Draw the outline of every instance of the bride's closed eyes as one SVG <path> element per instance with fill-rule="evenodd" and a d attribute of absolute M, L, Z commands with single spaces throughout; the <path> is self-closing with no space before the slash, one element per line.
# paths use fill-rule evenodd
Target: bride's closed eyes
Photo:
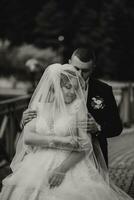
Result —
<path fill-rule="evenodd" d="M 71 83 L 67 83 L 62 87 L 67 87 L 65 88 L 70 89 L 73 88 L 76 92 L 78 89 L 78 84 L 77 83 L 73 85 Z"/>
<path fill-rule="evenodd" d="M 61 87 L 65 103 L 68 104 L 73 102 L 76 98 L 77 97 L 78 83 L 76 78 L 72 78 L 69 80 L 66 79 L 66 81 L 64 80 L 61 85 Z"/>

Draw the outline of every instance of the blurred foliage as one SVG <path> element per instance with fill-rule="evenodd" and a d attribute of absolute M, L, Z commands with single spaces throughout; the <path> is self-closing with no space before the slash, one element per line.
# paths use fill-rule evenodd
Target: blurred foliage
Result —
<path fill-rule="evenodd" d="M 38 65 L 35 67 L 37 67 L 36 72 L 42 73 L 46 67 L 47 66 L 53 63 L 58 62 L 62 63 L 62 58 L 59 52 L 53 50 L 52 48 L 40 49 L 34 46 L 35 45 L 24 44 L 20 46 L 10 46 L 10 44 L 9 42 L 7 46 L 7 41 L 0 41 L 1 42 L 0 49 L 0 76 L 6 75 L 7 76 L 11 76 L 13 73 L 15 77 L 20 80 L 20 79 L 25 80 L 31 78 L 31 70 L 26 65 L 26 63 L 28 60 L 33 58 L 37 60 Z"/>
<path fill-rule="evenodd" d="M 24 43 L 33 44 L 38 47 L 38 51 L 40 48 L 45 49 L 50 48 L 62 57 L 62 52 L 63 54 L 64 62 L 66 62 L 75 48 L 82 46 L 93 48 L 96 54 L 97 70 L 95 75 L 102 77 L 118 80 L 134 80 L 133 73 L 133 65 L 134 49 L 133 42 L 134 28 L 133 30 L 134 22 L 134 0 L 115 0 L 111 1 L 105 0 L 101 1 L 97 0 L 92 1 L 86 0 L 73 0 L 75 1 L 67 0 L 40 0 L 33 2 L 32 0 L 26 1 L 15 0 L 9 1 L 5 0 L 1 0 L 0 5 L 0 25 L 2 28 L 0 36 L 4 41 L 7 37 L 11 42 L 11 47 L 23 46 Z M 27 49 L 28 59 L 31 50 Z M 61 35 L 63 40 L 59 39 Z M 14 53 L 16 50 L 13 50 Z"/>

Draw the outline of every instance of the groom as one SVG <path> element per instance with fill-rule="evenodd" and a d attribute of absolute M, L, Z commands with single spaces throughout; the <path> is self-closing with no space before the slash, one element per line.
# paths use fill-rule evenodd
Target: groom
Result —
<path fill-rule="evenodd" d="M 112 91 L 112 87 L 103 82 L 99 80 L 93 79 L 92 74 L 95 68 L 95 62 L 94 53 L 91 51 L 87 49 L 81 48 L 79 48 L 74 51 L 70 60 L 69 61 L 70 64 L 74 66 L 77 70 L 79 70 L 82 76 L 85 81 L 85 97 L 87 101 L 87 107 L 89 112 L 92 116 L 93 117 L 89 119 L 89 125 L 88 129 L 90 133 L 92 133 L 93 138 L 98 140 L 104 157 L 107 165 L 108 165 L 108 157 L 107 138 L 117 136 L 121 133 L 122 129 L 122 124 L 119 115 L 118 110 L 114 96 Z"/>
<path fill-rule="evenodd" d="M 94 142 L 96 139 L 99 143 L 105 160 L 107 165 L 108 165 L 108 155 L 107 142 L 107 138 L 117 136 L 121 133 L 122 129 L 122 124 L 119 115 L 118 110 L 112 90 L 112 87 L 100 81 L 93 78 L 92 79 L 92 74 L 94 70 L 95 66 L 94 54 L 90 51 L 87 49 L 81 48 L 77 48 L 74 52 L 69 62 L 72 65 L 80 72 L 82 76 L 85 81 L 85 97 L 87 101 L 87 107 L 89 112 L 92 116 L 89 120 L 88 127 L 88 131 L 92 134 Z M 31 120 L 32 118 L 36 117 L 36 112 L 32 110 L 26 110 L 23 114 L 22 120 L 23 124 L 25 124 Z"/>

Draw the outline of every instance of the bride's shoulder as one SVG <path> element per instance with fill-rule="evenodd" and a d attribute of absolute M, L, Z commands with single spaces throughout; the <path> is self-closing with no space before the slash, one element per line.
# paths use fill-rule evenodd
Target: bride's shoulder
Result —
<path fill-rule="evenodd" d="M 50 102 L 46 102 L 45 105 L 43 103 L 39 102 L 36 107 L 36 110 L 39 112 L 44 112 L 44 108 L 46 112 L 48 110 L 52 107 L 52 103 Z"/>

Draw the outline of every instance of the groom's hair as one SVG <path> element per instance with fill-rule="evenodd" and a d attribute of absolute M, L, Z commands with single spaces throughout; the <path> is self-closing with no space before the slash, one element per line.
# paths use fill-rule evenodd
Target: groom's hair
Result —
<path fill-rule="evenodd" d="M 77 56 L 81 61 L 86 62 L 90 61 L 91 60 L 95 61 L 95 55 L 93 51 L 88 49 L 89 48 L 78 48 L 73 52 L 72 56 Z"/>

